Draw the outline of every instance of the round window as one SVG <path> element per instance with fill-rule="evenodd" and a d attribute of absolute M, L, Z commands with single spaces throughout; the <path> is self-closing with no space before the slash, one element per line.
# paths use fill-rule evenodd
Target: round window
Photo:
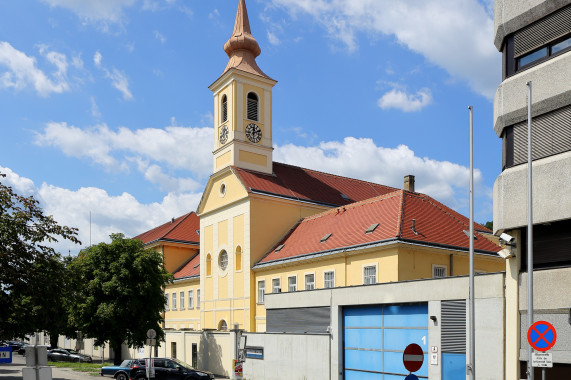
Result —
<path fill-rule="evenodd" d="M 226 251 L 224 250 L 220 252 L 219 259 L 219 266 L 222 271 L 225 271 L 228 265 L 228 255 Z"/>
<path fill-rule="evenodd" d="M 220 186 L 220 196 L 224 196 L 226 192 L 226 186 L 223 182 Z"/>

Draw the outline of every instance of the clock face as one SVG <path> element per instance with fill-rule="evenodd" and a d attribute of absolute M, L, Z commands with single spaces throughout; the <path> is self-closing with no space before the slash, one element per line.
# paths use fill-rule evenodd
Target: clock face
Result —
<path fill-rule="evenodd" d="M 221 144 L 223 144 L 227 142 L 228 138 L 228 127 L 224 125 L 220 131 L 220 133 L 219 140 Z"/>
<path fill-rule="evenodd" d="M 257 143 L 261 140 L 262 136 L 262 132 L 260 128 L 260 127 L 253 123 L 251 123 L 246 126 L 246 135 L 248 139 L 252 142 Z"/>

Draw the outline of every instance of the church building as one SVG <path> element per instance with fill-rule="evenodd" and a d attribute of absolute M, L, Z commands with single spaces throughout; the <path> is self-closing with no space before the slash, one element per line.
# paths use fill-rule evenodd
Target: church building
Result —
<path fill-rule="evenodd" d="M 224 48 L 229 60 L 222 74 L 209 88 L 213 92 L 214 112 L 213 173 L 208 181 L 197 210 L 136 237 L 164 253 L 166 268 L 174 274 L 175 281 L 166 288 L 165 328 L 188 330 L 227 330 L 236 326 L 250 332 L 269 332 L 264 303 L 264 294 L 286 292 L 309 292 L 325 288 L 347 287 L 439 277 L 467 275 L 469 271 L 469 222 L 467 218 L 427 195 L 415 192 L 413 176 L 405 176 L 404 188 L 400 189 L 273 161 L 272 91 L 277 82 L 258 67 L 255 59 L 262 51 L 251 32 L 245 0 L 239 0 L 234 29 Z M 486 227 L 475 224 L 475 268 L 478 273 L 505 271 L 504 261 L 496 253 L 501 250 Z"/>

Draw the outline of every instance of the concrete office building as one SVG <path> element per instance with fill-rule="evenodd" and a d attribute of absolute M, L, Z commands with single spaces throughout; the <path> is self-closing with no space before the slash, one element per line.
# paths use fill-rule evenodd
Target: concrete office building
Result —
<path fill-rule="evenodd" d="M 527 352 L 527 284 L 528 274 L 527 250 L 528 196 L 527 161 L 527 82 L 532 81 L 532 102 L 533 216 L 534 320 L 545 320 L 553 324 L 557 332 L 557 342 L 552 349 L 554 368 L 547 370 L 547 378 L 571 378 L 571 155 L 571 0 L 495 0 L 494 44 L 503 54 L 503 80 L 496 92 L 494 104 L 494 130 L 503 141 L 502 171 L 494 186 L 494 229 L 496 234 L 505 232 L 516 238 L 515 256 L 506 261 L 506 379 L 526 378 Z M 536 378 L 540 378 L 540 372 L 536 370 Z"/>

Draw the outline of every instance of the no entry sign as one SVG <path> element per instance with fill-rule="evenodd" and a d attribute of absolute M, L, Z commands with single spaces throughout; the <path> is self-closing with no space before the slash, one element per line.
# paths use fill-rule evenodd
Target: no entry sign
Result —
<path fill-rule="evenodd" d="M 413 372 L 418 371 L 422 366 L 424 359 L 424 354 L 421 347 L 417 344 L 413 343 L 408 345 L 405 349 L 403 353 L 403 362 L 405 367 L 408 371 Z"/>
<path fill-rule="evenodd" d="M 538 351 L 547 351 L 553 347 L 556 341 L 557 337 L 556 331 L 554 327 L 549 322 L 543 321 L 538 321 L 533 324 L 529 329 L 527 335 L 528 341 L 532 348 Z"/>

